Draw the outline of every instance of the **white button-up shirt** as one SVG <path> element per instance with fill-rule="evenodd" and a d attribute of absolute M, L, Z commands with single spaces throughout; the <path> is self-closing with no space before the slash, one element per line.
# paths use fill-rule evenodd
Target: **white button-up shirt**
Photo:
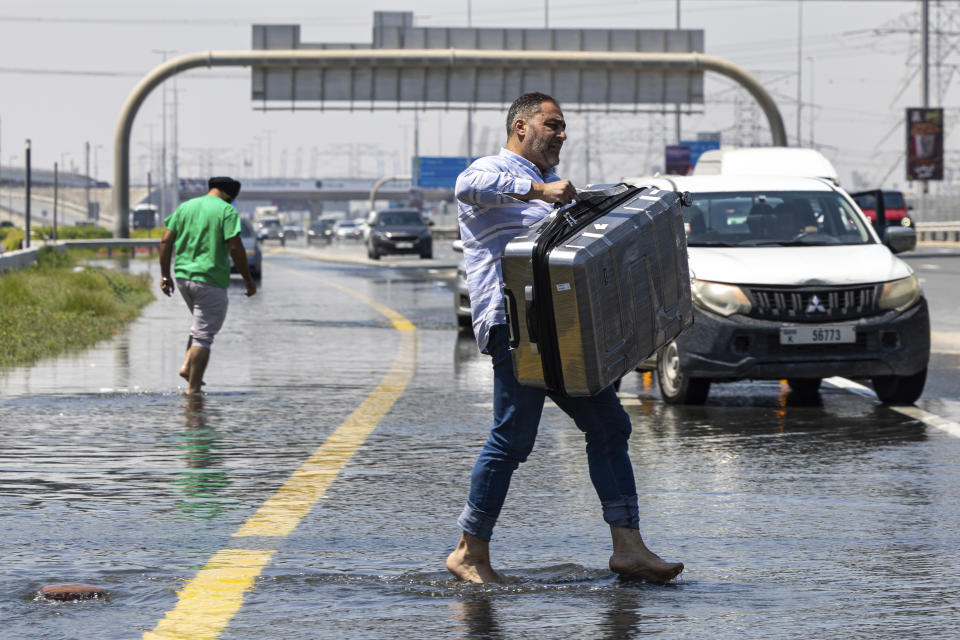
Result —
<path fill-rule="evenodd" d="M 508 241 L 553 211 L 552 205 L 540 200 L 523 201 L 506 194 L 527 195 L 533 182 L 547 183 L 560 179 L 552 168 L 543 174 L 531 161 L 506 149 L 501 149 L 499 155 L 479 158 L 458 176 L 455 190 L 459 208 L 458 216 L 471 305 L 473 329 L 480 349 L 485 352 L 491 327 L 506 323 L 500 258 Z"/>

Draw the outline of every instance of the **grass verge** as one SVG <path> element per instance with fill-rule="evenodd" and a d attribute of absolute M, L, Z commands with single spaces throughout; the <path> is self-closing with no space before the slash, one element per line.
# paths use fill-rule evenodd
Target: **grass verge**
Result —
<path fill-rule="evenodd" d="M 37 265 L 17 271 L 9 271 L 0 276 L 0 368 L 32 364 L 41 358 L 88 347 L 96 342 L 113 336 L 139 315 L 143 307 L 154 299 L 150 276 L 146 274 L 135 275 L 99 268 L 83 267 L 75 269 L 76 258 L 68 253 L 59 253 L 49 247 L 40 250 Z"/>

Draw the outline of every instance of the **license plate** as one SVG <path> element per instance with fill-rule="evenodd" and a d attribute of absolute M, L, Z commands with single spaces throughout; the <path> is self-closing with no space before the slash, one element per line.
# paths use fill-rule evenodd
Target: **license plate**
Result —
<path fill-rule="evenodd" d="M 410 249 L 414 246 L 412 242 L 398 242 L 395 246 L 399 249 Z"/>
<path fill-rule="evenodd" d="M 856 332 L 854 326 L 840 325 L 834 326 L 812 326 L 780 327 L 780 345 L 834 344 L 856 343 Z"/>

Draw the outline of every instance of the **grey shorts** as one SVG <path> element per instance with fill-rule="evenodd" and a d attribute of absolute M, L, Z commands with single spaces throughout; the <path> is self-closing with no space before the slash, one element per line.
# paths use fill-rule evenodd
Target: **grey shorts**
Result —
<path fill-rule="evenodd" d="M 201 282 L 177 278 L 177 284 L 182 297 L 191 311 L 193 318 L 193 323 L 190 334 L 192 339 L 192 345 L 210 349 L 215 336 L 222 326 L 226 316 L 228 301 L 227 290 Z"/>

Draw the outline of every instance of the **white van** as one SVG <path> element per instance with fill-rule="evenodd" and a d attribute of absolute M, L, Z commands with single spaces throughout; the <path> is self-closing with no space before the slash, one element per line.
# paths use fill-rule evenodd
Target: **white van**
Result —
<path fill-rule="evenodd" d="M 839 185 L 839 177 L 831 162 L 819 152 L 813 149 L 793 147 L 751 147 L 710 150 L 703 153 L 699 158 L 692 172 L 693 176 L 718 175 L 735 176 L 758 175 L 793 177 L 809 177 L 826 179 L 835 185 Z"/>

